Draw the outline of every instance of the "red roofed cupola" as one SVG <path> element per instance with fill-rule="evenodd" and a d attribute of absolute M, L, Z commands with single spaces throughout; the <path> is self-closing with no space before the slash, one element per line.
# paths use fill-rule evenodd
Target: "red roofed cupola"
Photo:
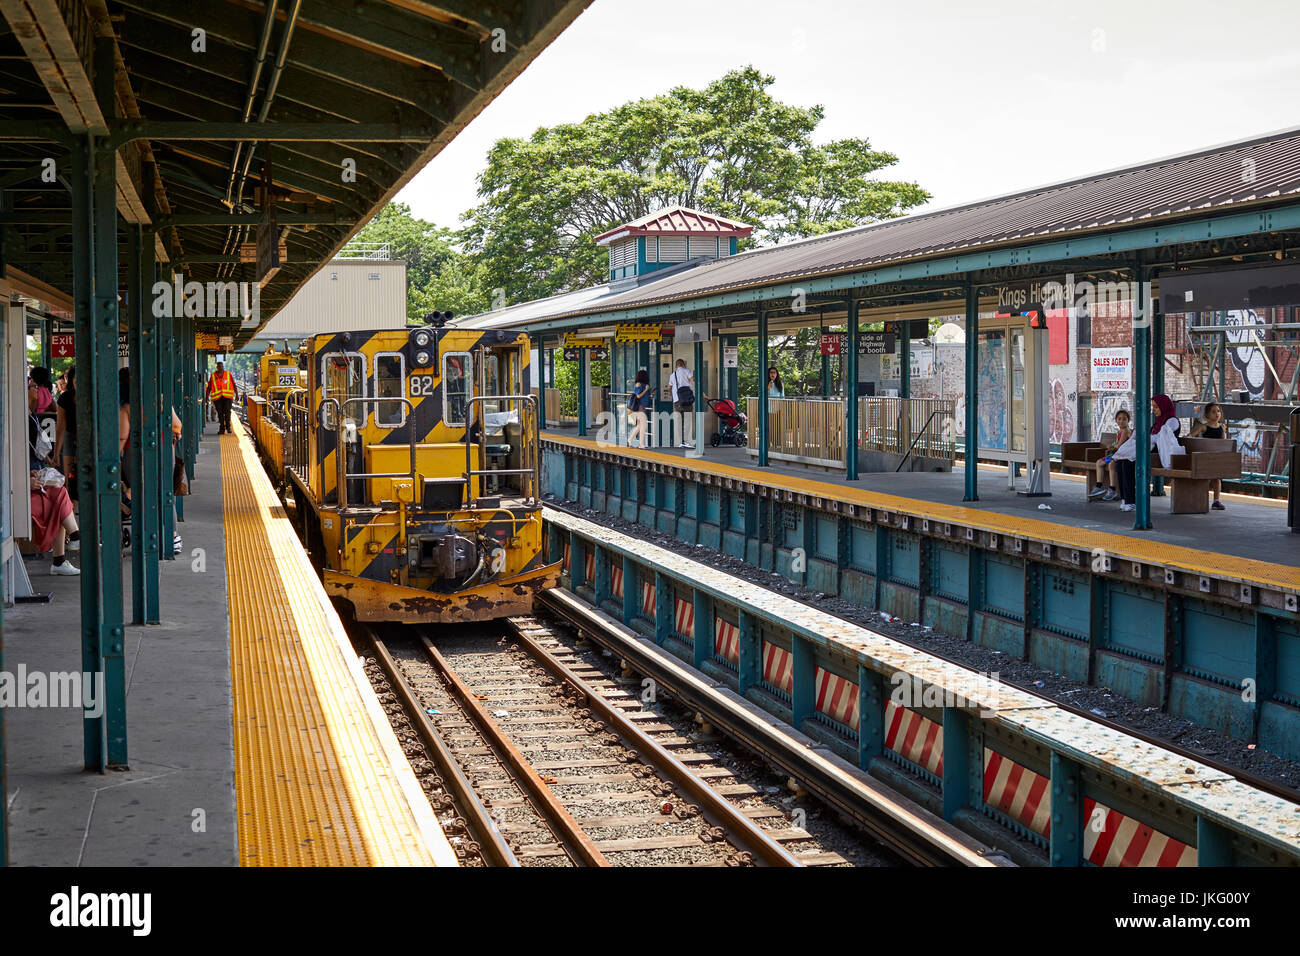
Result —
<path fill-rule="evenodd" d="M 754 227 L 739 222 L 681 206 L 674 206 L 650 214 L 597 236 L 596 244 L 609 246 L 611 281 L 647 273 L 661 268 L 695 259 L 716 259 L 736 254 L 738 240 L 751 234 Z"/>

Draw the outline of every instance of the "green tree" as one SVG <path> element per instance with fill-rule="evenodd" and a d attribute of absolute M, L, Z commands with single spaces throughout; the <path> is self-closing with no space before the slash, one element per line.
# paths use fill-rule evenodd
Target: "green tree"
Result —
<path fill-rule="evenodd" d="M 413 216 L 408 204 L 394 201 L 389 204 L 357 234 L 357 241 L 389 243 L 392 257 L 406 261 L 408 286 L 407 311 L 408 322 L 421 323 L 429 311 L 451 311 L 456 314 L 473 314 L 488 310 L 489 302 L 482 285 L 482 269 L 456 246 L 453 231 Z"/>
<path fill-rule="evenodd" d="M 480 256 L 483 283 L 497 297 L 513 303 L 602 282 L 607 275 L 606 252 L 593 243 L 598 233 L 666 206 L 682 204 L 755 224 L 751 243 L 761 245 L 895 217 L 930 197 L 915 183 L 875 180 L 871 175 L 898 162 L 895 154 L 874 150 L 866 138 L 850 138 L 817 145 L 811 139 L 823 116 L 822 106 L 804 108 L 781 103 L 767 92 L 774 78 L 750 66 L 729 72 L 700 90 L 678 87 L 656 97 L 631 102 L 578 123 L 538 129 L 530 138 L 498 140 L 479 179 L 480 203 L 465 215 L 464 248 Z"/>

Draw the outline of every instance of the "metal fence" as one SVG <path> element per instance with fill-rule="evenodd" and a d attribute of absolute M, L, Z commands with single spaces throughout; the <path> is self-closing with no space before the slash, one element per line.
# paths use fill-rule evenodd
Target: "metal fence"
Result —
<path fill-rule="evenodd" d="M 951 399 L 879 397 L 860 397 L 859 402 L 859 444 L 863 448 L 904 455 L 910 450 L 917 456 L 952 460 L 956 449 L 955 404 Z"/>
<path fill-rule="evenodd" d="M 768 457 L 831 467 L 845 467 L 844 439 L 845 421 L 843 400 L 831 398 L 780 398 L 768 397 Z M 748 433 L 749 448 L 757 454 L 758 444 L 759 398 L 750 396 L 746 401 L 746 409 L 749 420 Z"/>

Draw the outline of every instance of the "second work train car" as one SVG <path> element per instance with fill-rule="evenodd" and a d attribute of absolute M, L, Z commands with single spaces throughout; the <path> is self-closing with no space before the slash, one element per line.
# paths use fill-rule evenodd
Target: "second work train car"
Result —
<path fill-rule="evenodd" d="M 535 593 L 558 584 L 559 564 L 544 563 L 536 402 L 529 389 L 529 341 L 525 334 L 508 331 L 475 331 L 426 326 L 413 328 L 319 334 L 303 342 L 293 368 L 305 371 L 305 384 L 288 389 L 281 397 L 283 428 L 269 420 L 257 444 L 265 457 L 281 461 L 283 486 L 293 499 L 296 522 L 330 596 L 348 604 L 357 620 L 419 623 L 480 621 L 531 612 Z"/>

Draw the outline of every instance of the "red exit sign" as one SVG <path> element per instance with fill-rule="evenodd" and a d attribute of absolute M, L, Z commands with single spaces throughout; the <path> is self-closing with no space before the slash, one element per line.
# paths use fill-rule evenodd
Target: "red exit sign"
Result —
<path fill-rule="evenodd" d="M 75 356 L 75 333 L 52 333 L 50 340 L 50 354 L 56 358 L 66 358 Z"/>

